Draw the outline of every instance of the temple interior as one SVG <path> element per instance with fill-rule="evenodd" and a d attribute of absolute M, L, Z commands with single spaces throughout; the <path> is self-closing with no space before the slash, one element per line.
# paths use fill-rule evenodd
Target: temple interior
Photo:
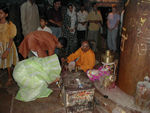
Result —
<path fill-rule="evenodd" d="M 0 0 L 0 77 L 0 113 L 150 113 L 150 32 L 150 0 L 4 0 Z M 45 22 L 47 28 L 51 27 L 51 32 L 44 31 L 32 30 L 25 34 L 24 28 L 28 23 L 26 22 L 23 27 L 22 4 L 32 1 L 33 5 L 38 5 L 39 23 L 41 24 L 41 19 L 45 19 L 44 15 L 48 15 Z M 13 40 L 16 50 L 8 47 L 11 46 L 10 41 L 4 52 L 2 44 L 3 42 L 3 35 L 10 34 L 9 32 L 3 33 L 4 29 L 1 25 L 9 22 L 9 20 L 15 25 L 17 30 Z M 18 60 L 15 66 L 11 66 L 12 73 L 11 84 L 7 84 L 10 78 L 8 67 L 4 67 L 9 63 L 4 62 L 5 57 L 4 53 L 13 51 L 15 50 L 18 55 Z M 85 9 L 88 12 L 86 20 L 87 27 L 84 31 L 84 40 L 78 38 L 79 34 L 82 30 L 77 27 L 80 22 L 79 16 L 80 6 L 82 7 L 83 4 Z M 61 28 L 61 39 L 67 39 L 67 45 L 62 51 L 57 49 L 58 43 L 62 43 L 55 33 L 52 28 Z M 61 1 L 61 6 L 60 10 L 62 17 L 53 11 L 48 13 L 49 9 L 54 9 L 53 5 Z M 97 23 L 91 22 L 93 18 L 88 14 L 93 14 L 89 11 L 97 11 L 96 16 L 100 12 L 102 20 L 98 20 Z M 111 45 L 108 39 L 110 34 L 110 37 L 116 36 L 115 45 L 115 49 L 109 45 Z M 25 21 L 31 18 L 35 18 L 36 13 L 31 10 L 26 8 L 25 10 L 30 10 L 33 14 L 28 14 L 24 20 Z M 7 14 L 1 7 L 5 4 L 10 12 L 3 18 L 1 13 Z M 59 20 L 62 18 L 61 23 L 56 24 L 51 21 L 52 19 L 51 15 L 59 17 L 53 19 Z M 75 15 L 68 13 L 69 7 L 75 8 Z M 97 24 L 99 30 L 93 31 L 97 28 L 91 27 L 91 23 Z M 94 66 L 87 68 L 90 64 L 86 65 L 86 63 L 92 62 L 93 58 Z M 25 52 L 31 50 L 32 55 L 30 58 L 29 54 L 25 54 Z M 117 9 L 116 14 L 113 15 L 113 8 Z M 77 38 L 78 40 L 77 44 L 78 48 L 74 47 Z M 36 20 L 33 20 L 29 26 L 32 26 Z M 89 41 L 89 34 L 94 39 Z M 8 17 L 10 19 L 3 23 L 3 21 Z M 112 27 L 115 22 L 114 27 L 110 29 L 111 23 L 112 21 Z M 53 54 L 50 53 L 49 48 L 53 50 Z M 86 54 L 88 50 L 92 51 L 92 53 Z M 44 55 L 40 50 L 46 51 Z M 67 14 L 71 17 L 68 21 Z M 52 40 L 46 38 L 52 36 Z M 87 43 L 89 48 L 87 51 L 86 49 Z M 117 20 L 111 20 L 112 18 L 119 19 Z M 97 9 L 94 10 L 95 3 Z M 31 46 L 36 41 L 35 46 Z M 52 47 L 47 47 L 50 45 L 55 45 Z M 87 62 L 82 66 L 81 66 L 83 62 Z M 72 21 L 76 20 L 76 24 Z M 66 27 L 69 23 L 70 27 Z M 26 28 L 27 32 L 30 28 Z M 94 36 L 97 36 L 95 41 Z M 13 53 L 12 53 L 15 57 L 17 56 Z M 82 60 L 80 65 L 80 59 Z M 36 78 L 33 76 L 39 76 Z M 80 55 L 81 53 L 85 56 Z M 82 14 L 82 19 L 84 18 Z"/>

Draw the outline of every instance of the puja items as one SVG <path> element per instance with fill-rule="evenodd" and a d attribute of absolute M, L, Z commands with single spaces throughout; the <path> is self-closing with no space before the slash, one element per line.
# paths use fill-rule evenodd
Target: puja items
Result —
<path fill-rule="evenodd" d="M 150 77 L 146 76 L 144 79 L 144 81 L 141 81 L 137 83 L 137 86 L 135 100 L 135 104 L 137 105 L 142 109 L 150 109 Z"/>
<path fill-rule="evenodd" d="M 110 76 L 105 76 L 103 82 L 103 87 L 106 88 L 114 88 L 115 86 L 116 76 L 112 75 L 108 75 Z"/>
<path fill-rule="evenodd" d="M 114 56 L 111 52 L 110 50 L 106 50 L 104 54 L 101 55 L 101 62 L 108 63 L 112 63 L 114 60 Z"/>
<path fill-rule="evenodd" d="M 109 66 L 105 66 L 105 67 L 102 66 L 98 69 L 92 69 L 87 71 L 87 75 L 91 81 L 100 80 L 100 77 L 105 76 L 109 76 L 110 74 L 109 69 L 110 71 L 110 67 Z"/>
<path fill-rule="evenodd" d="M 68 66 L 69 71 L 71 72 L 76 69 L 75 68 L 76 65 L 74 61 L 73 61 L 69 63 Z"/>
<path fill-rule="evenodd" d="M 118 60 L 115 59 L 114 61 L 114 56 L 110 50 L 106 50 L 104 54 L 101 55 L 101 61 L 104 67 L 105 66 L 109 66 L 110 68 L 110 74 L 114 74 L 115 75 L 117 64 L 118 66 Z"/>
<path fill-rule="evenodd" d="M 102 62 L 104 70 L 106 67 L 107 71 L 108 73 L 109 71 L 109 74 L 105 74 L 104 78 L 103 76 L 102 79 L 99 81 L 102 82 L 104 88 L 114 88 L 115 86 L 116 76 L 115 72 L 116 72 L 117 63 L 115 62 L 110 63 L 106 63 Z"/>
<path fill-rule="evenodd" d="M 69 72 L 63 73 L 66 75 L 63 75 L 62 82 L 63 80 L 62 88 L 62 92 L 63 102 L 66 109 L 66 112 L 69 113 L 80 113 L 86 111 L 90 113 L 92 113 L 94 105 L 94 103 L 93 101 L 95 89 L 92 83 L 88 78 L 84 72 L 78 71 L 80 72 L 73 73 Z"/>
<path fill-rule="evenodd" d="M 99 70 L 93 69 L 94 70 L 89 70 L 87 71 L 87 75 L 91 81 L 99 80 L 100 78 Z"/>
<path fill-rule="evenodd" d="M 112 74 L 110 74 L 111 70 L 111 67 L 107 65 L 103 66 L 101 66 L 97 71 L 96 69 L 90 70 L 87 71 L 87 75 L 91 81 L 99 81 L 100 83 L 100 87 L 108 88 L 112 88 L 115 87 L 116 76 Z"/>

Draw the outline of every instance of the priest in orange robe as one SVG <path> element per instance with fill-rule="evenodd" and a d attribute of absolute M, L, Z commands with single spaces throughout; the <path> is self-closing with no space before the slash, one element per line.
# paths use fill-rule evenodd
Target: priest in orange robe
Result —
<path fill-rule="evenodd" d="M 84 41 L 83 43 L 82 41 L 82 44 L 80 48 L 74 53 L 68 56 L 67 59 L 62 59 L 62 62 L 67 61 L 67 63 L 69 63 L 73 61 L 77 62 L 76 63 L 76 66 L 80 69 L 78 70 L 83 70 L 85 73 L 88 69 L 92 69 L 94 67 L 95 63 L 95 55 L 94 53 L 90 48 L 88 41 Z"/>

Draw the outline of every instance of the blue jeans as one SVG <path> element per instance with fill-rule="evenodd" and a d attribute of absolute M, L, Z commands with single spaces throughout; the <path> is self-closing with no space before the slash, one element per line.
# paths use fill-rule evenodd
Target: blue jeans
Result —
<path fill-rule="evenodd" d="M 61 27 L 50 27 L 51 31 L 52 29 L 52 34 L 56 36 L 57 38 L 61 37 L 61 32 L 62 34 Z M 56 47 L 55 52 L 57 55 L 59 50 L 57 48 Z"/>
<path fill-rule="evenodd" d="M 113 50 L 115 52 L 117 49 L 117 45 L 116 41 L 118 32 L 118 29 L 109 30 L 108 28 L 107 39 L 107 43 L 109 50 Z"/>

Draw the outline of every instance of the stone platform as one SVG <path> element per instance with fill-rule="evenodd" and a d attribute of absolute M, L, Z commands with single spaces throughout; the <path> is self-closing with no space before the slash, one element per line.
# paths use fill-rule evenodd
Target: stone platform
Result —
<path fill-rule="evenodd" d="M 101 108 L 102 111 L 102 108 L 105 112 L 103 113 L 112 113 L 113 110 L 117 109 L 121 109 L 122 111 L 124 110 L 125 112 L 120 112 L 123 113 L 150 113 L 150 110 L 142 110 L 137 106 L 135 105 L 134 101 L 134 97 L 128 95 L 121 90 L 116 86 L 115 88 L 109 89 L 100 88 L 98 85 L 98 83 L 95 83 L 95 88 L 96 86 L 97 92 L 95 94 L 95 98 L 97 103 L 99 107 L 97 108 Z"/>

